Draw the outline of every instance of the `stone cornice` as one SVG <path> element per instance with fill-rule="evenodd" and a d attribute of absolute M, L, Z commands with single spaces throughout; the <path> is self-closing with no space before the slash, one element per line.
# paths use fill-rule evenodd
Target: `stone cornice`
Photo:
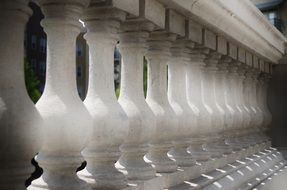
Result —
<path fill-rule="evenodd" d="M 230 1 L 222 0 L 172 0 L 168 1 L 162 0 L 158 0 L 171 8 L 175 9 L 190 18 L 200 22 L 220 34 L 225 36 L 237 44 L 262 57 L 274 63 L 278 63 L 284 53 L 284 43 L 287 43 L 287 39 L 274 27 L 265 19 L 263 14 L 250 2 L 247 0 L 234 0 Z"/>

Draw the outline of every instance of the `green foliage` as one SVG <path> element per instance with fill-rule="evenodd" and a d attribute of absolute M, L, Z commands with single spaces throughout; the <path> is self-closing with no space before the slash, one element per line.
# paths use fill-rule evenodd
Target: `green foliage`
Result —
<path fill-rule="evenodd" d="M 41 95 L 40 91 L 38 90 L 39 88 L 40 81 L 39 81 L 34 72 L 34 71 L 26 61 L 24 65 L 25 77 L 25 82 L 27 91 L 32 101 L 35 103 L 37 102 Z"/>
<path fill-rule="evenodd" d="M 116 97 L 118 98 L 120 94 L 120 88 L 118 87 L 115 91 Z"/>

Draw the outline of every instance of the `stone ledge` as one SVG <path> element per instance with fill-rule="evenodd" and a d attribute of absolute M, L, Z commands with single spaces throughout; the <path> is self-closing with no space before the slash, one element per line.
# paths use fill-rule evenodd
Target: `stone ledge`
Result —
<path fill-rule="evenodd" d="M 257 186 L 271 176 L 275 173 L 282 169 L 286 164 L 286 161 L 283 161 L 276 164 L 272 167 L 266 170 L 260 174 L 258 175 L 254 178 L 250 180 L 245 184 L 240 187 L 239 190 L 250 190 Z"/>
<path fill-rule="evenodd" d="M 276 149 L 265 149 L 270 146 L 270 142 L 261 144 L 251 147 L 235 152 L 229 155 L 225 155 L 219 159 L 215 159 L 202 163 L 198 163 L 192 167 L 178 168 L 177 172 L 169 173 L 157 173 L 157 177 L 146 181 L 129 181 L 129 187 L 124 190 L 145 190 L 172 189 L 176 189 L 186 183 L 190 186 L 194 185 L 193 189 L 199 189 L 195 188 L 197 183 L 201 184 L 196 187 L 202 187 L 207 186 L 231 173 L 238 171 L 241 168 L 247 165 L 252 163 L 254 160 L 258 160 L 268 156 L 273 153 Z M 254 156 L 255 153 L 262 154 L 262 156 Z M 267 151 L 265 153 L 260 151 Z M 206 174 L 208 175 L 201 175 Z"/>

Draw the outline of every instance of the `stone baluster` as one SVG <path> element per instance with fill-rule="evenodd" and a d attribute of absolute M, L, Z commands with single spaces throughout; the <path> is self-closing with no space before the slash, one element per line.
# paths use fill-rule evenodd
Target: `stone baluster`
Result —
<path fill-rule="evenodd" d="M 189 105 L 187 101 L 186 92 L 186 74 L 185 76 L 187 62 L 190 61 L 188 53 L 185 53 L 186 49 L 186 40 L 177 40 L 173 45 L 171 49 L 172 54 L 172 58 L 168 64 L 168 98 L 171 105 L 173 109 L 177 116 L 178 122 L 178 128 L 176 134 L 176 138 L 173 143 L 174 145 L 173 149 L 169 153 L 170 157 L 176 161 L 177 165 L 183 167 L 195 165 L 195 161 L 192 157 L 187 151 L 187 149 L 191 143 L 191 138 L 193 134 L 193 128 L 196 127 L 196 117 L 193 111 Z"/>
<path fill-rule="evenodd" d="M 46 85 L 42 96 L 36 105 L 44 120 L 44 143 L 36 159 L 44 171 L 41 177 L 33 181 L 28 190 L 51 189 L 72 190 L 85 189 L 91 189 L 88 184 L 78 178 L 76 174 L 76 169 L 80 166 L 83 161 L 81 153 L 89 141 L 91 133 L 92 122 L 91 117 L 78 95 L 76 84 L 76 78 L 75 71 L 76 64 L 75 60 L 76 38 L 80 32 L 81 26 L 79 19 L 85 6 L 87 6 L 89 1 L 85 0 L 62 1 L 52 0 L 39 0 L 38 2 L 46 18 L 41 23 L 47 35 L 47 62 Z"/>
<path fill-rule="evenodd" d="M 245 95 L 243 89 L 243 81 L 244 81 L 246 77 L 245 76 L 246 71 L 245 68 L 246 66 L 243 64 L 242 63 L 239 67 L 238 71 L 237 69 L 238 77 L 238 81 L 237 79 L 238 85 L 238 92 L 240 104 L 242 108 L 243 114 L 243 120 L 244 122 L 242 123 L 243 125 L 241 129 L 242 130 L 241 135 L 242 133 L 244 134 L 247 129 L 248 131 L 248 129 L 250 125 L 251 119 L 252 121 L 250 110 L 246 104 L 246 102 L 244 100 Z"/>
<path fill-rule="evenodd" d="M 146 163 L 143 158 L 148 151 L 151 136 L 155 131 L 155 117 L 145 100 L 143 89 L 143 57 L 146 53 L 147 47 L 146 41 L 154 27 L 154 25 L 149 22 L 129 20 L 121 25 L 121 30 L 119 34 L 120 38 L 120 51 L 122 56 L 121 87 L 119 99 L 119 103 L 123 108 L 128 117 L 130 125 L 128 133 L 123 145 L 120 147 L 122 154 L 116 166 L 119 169 L 127 175 L 128 179 L 133 181 L 149 179 L 155 177 L 155 171 L 150 164 Z"/>
<path fill-rule="evenodd" d="M 261 87 L 261 93 L 259 93 L 260 98 L 263 112 L 264 114 L 264 122 L 261 129 L 262 131 L 262 136 L 261 134 L 262 141 L 267 143 L 270 142 L 270 138 L 266 136 L 267 135 L 263 133 L 267 131 L 268 131 L 272 120 L 272 115 L 268 107 L 267 102 L 267 97 L 268 85 L 271 78 L 271 74 L 269 73 L 267 73 L 270 70 L 268 69 L 267 72 L 265 71 L 266 72 L 262 73 L 261 82 L 262 80 Z M 269 144 L 268 146 L 270 146 Z"/>
<path fill-rule="evenodd" d="M 30 175 L 33 172 L 34 168 L 31 164 L 31 160 L 39 150 L 42 144 L 42 119 L 28 95 L 25 84 L 24 75 L 24 32 L 26 23 L 32 13 L 31 9 L 28 6 L 28 1 L 24 0 L 4 0 L 0 2 L 0 56 L 1 60 L 0 69 L 0 125 L 1 130 L 0 135 L 0 160 L 1 164 L 0 169 L 0 189 L 5 190 L 25 190 L 25 181 Z"/>
<path fill-rule="evenodd" d="M 253 95 L 254 101 L 254 107 L 256 108 L 258 115 L 257 125 L 258 129 L 261 129 L 264 124 L 264 114 L 261 108 L 258 103 L 258 99 L 257 101 L 258 96 L 257 93 L 260 93 L 257 90 L 258 83 L 261 82 L 258 80 L 261 72 L 260 69 L 260 64 L 259 59 L 255 56 L 253 56 L 253 78 L 254 84 L 253 82 L 254 97 Z"/>
<path fill-rule="evenodd" d="M 189 104 L 198 109 L 199 113 L 197 118 L 197 122 L 196 137 L 192 138 L 191 144 L 188 150 L 192 155 L 198 162 L 203 162 L 207 161 L 211 158 L 209 153 L 203 148 L 203 146 L 208 138 L 212 129 L 212 123 L 211 116 L 208 109 L 204 104 L 202 94 L 202 83 L 203 77 L 202 68 L 205 65 L 204 60 L 208 51 L 207 48 L 203 50 L 193 50 L 191 56 L 191 60 L 189 64 L 187 64 L 187 96 Z"/>
<path fill-rule="evenodd" d="M 260 93 L 257 91 L 258 81 L 258 77 L 260 72 L 259 69 L 255 68 L 253 68 L 252 71 L 252 97 L 251 95 L 252 100 L 252 104 L 256 111 L 256 117 L 255 132 L 254 134 L 255 138 L 253 139 L 255 142 L 256 143 L 261 143 L 262 141 L 261 134 L 260 136 L 261 129 L 263 125 L 264 120 L 264 116 L 263 112 L 258 104 L 257 97 L 257 93 Z"/>
<path fill-rule="evenodd" d="M 266 131 L 271 123 L 272 119 L 272 116 L 267 104 L 267 94 L 268 86 L 271 76 L 269 73 L 263 73 L 261 79 L 261 86 L 260 91 L 262 92 L 258 95 L 261 97 L 258 97 L 262 106 L 262 108 L 264 112 L 264 121 L 263 130 Z"/>
<path fill-rule="evenodd" d="M 216 86 L 215 81 L 215 74 L 217 71 L 217 66 L 216 66 L 221 56 L 218 52 L 211 52 L 205 60 L 206 65 L 205 66 L 203 70 L 204 78 L 203 83 L 203 87 L 204 91 L 203 94 L 204 102 L 207 107 L 209 107 L 211 115 L 212 121 L 212 128 L 211 132 L 212 136 L 209 137 L 209 141 L 206 143 L 205 148 L 206 148 L 209 153 L 210 151 L 211 156 L 217 158 L 222 156 L 222 150 L 220 146 L 218 146 L 220 141 L 222 140 L 222 135 L 224 124 L 224 111 L 217 102 L 215 94 L 215 90 Z"/>
<path fill-rule="evenodd" d="M 268 90 L 271 78 L 272 78 L 272 64 L 267 64 L 268 68 L 269 69 L 265 70 L 266 73 L 265 77 L 263 93 L 264 95 L 263 94 L 264 99 L 263 97 L 264 105 L 265 109 L 268 116 L 268 119 L 266 121 L 266 126 L 267 130 L 269 129 L 272 121 L 272 115 L 270 110 L 268 106 L 267 99 L 268 101 Z"/>
<path fill-rule="evenodd" d="M 243 107 L 240 100 L 240 93 L 242 93 L 240 87 L 240 71 L 241 73 L 240 67 L 241 63 L 238 61 L 234 62 L 235 66 L 236 64 L 236 69 L 233 74 L 233 78 L 234 92 L 235 97 L 234 98 L 235 104 L 239 114 L 238 119 L 238 127 L 240 130 L 244 128 L 245 124 L 245 117 Z"/>
<path fill-rule="evenodd" d="M 233 61 L 229 64 L 228 68 L 227 81 L 228 90 L 230 94 L 228 101 L 228 104 L 231 105 L 234 111 L 233 126 L 233 130 L 231 131 L 232 135 L 229 138 L 227 142 L 229 144 L 235 149 L 233 150 L 238 150 L 242 148 L 242 147 L 246 147 L 246 144 L 242 144 L 242 143 L 238 137 L 241 136 L 242 130 L 241 132 L 243 120 L 243 114 L 238 102 L 239 97 L 238 94 L 240 90 L 239 88 L 238 81 L 238 75 L 237 70 L 238 72 L 238 65 Z"/>
<path fill-rule="evenodd" d="M 266 128 L 269 118 L 268 111 L 266 111 L 264 103 L 264 101 L 266 101 L 264 93 L 265 77 L 265 73 L 261 72 L 258 78 L 258 81 L 256 89 L 257 103 L 260 108 L 262 111 L 263 115 L 263 119 L 262 123 L 260 136 L 261 140 L 262 143 L 267 142 L 267 138 L 265 137 L 264 132 L 265 131 L 267 127 Z"/>
<path fill-rule="evenodd" d="M 97 7 L 92 1 L 91 6 L 85 10 L 83 18 L 87 29 L 87 34 L 84 36 L 89 46 L 90 57 L 89 76 L 89 85 L 87 95 L 84 103 L 93 118 L 93 135 L 89 144 L 82 153 L 87 163 L 86 168 L 78 174 L 81 178 L 91 184 L 94 189 L 121 189 L 127 186 L 126 178 L 123 173 L 119 172 L 114 165 L 120 156 L 120 152 L 119 147 L 123 142 L 127 135 L 129 127 L 128 123 L 128 119 L 125 113 L 117 101 L 114 91 L 114 50 L 118 40 L 117 33 L 121 22 L 125 20 L 126 13 L 114 8 L 109 8 Z"/>
<path fill-rule="evenodd" d="M 215 70 L 212 83 L 213 83 L 213 88 L 215 104 L 220 114 L 221 112 L 221 121 L 220 125 L 222 125 L 220 129 L 218 131 L 219 135 L 219 139 L 217 143 L 217 146 L 220 151 L 224 154 L 230 154 L 232 151 L 231 147 L 228 146 L 225 142 L 227 129 L 232 127 L 233 122 L 232 119 L 233 114 L 232 109 L 230 112 L 230 105 L 226 104 L 224 96 L 226 91 L 226 86 L 225 82 L 226 78 L 225 73 L 225 64 L 223 67 L 223 72 L 220 67 L 222 59 L 226 62 L 228 62 L 228 53 L 230 56 L 230 54 L 227 41 L 222 37 L 217 35 L 216 40 L 217 41 L 216 46 L 217 58 L 211 62 L 209 63 L 213 64 L 213 66 Z M 218 58 L 221 57 L 221 59 Z"/>
<path fill-rule="evenodd" d="M 224 124 L 221 132 L 221 139 L 219 143 L 219 146 L 224 154 L 230 154 L 232 151 L 231 147 L 228 146 L 225 142 L 226 139 L 228 139 L 230 129 L 233 127 L 234 111 L 231 106 L 227 104 L 226 99 L 229 94 L 226 83 L 227 64 L 231 62 L 231 58 L 224 56 L 225 57 L 220 60 L 220 63 L 216 65 L 218 70 L 217 70 L 215 74 L 214 81 L 215 89 L 214 87 L 216 103 L 218 107 L 224 110 Z"/>
<path fill-rule="evenodd" d="M 221 87 L 220 86 L 221 91 L 217 92 L 218 99 L 223 99 L 220 101 L 224 101 L 222 102 L 226 107 L 225 120 L 224 129 L 225 129 L 223 133 L 226 139 L 225 141 L 228 142 L 233 135 L 233 130 L 236 122 L 237 117 L 236 116 L 236 110 L 233 103 L 232 98 L 232 93 L 230 87 L 229 89 L 228 80 L 228 65 L 231 64 L 232 60 L 233 59 L 228 56 L 224 56 L 220 61 L 221 62 L 217 65 L 218 69 L 217 73 L 219 76 L 218 81 L 219 79 L 218 83 Z M 236 147 L 232 147 L 233 149 Z"/>
<path fill-rule="evenodd" d="M 205 108 L 202 100 L 201 87 L 201 76 L 202 78 L 201 68 L 204 64 L 204 60 L 206 57 L 207 50 L 193 48 L 190 53 L 190 60 L 186 66 L 186 86 L 187 100 L 196 117 L 197 121 L 196 126 L 193 127 L 193 133 L 190 146 L 188 150 L 196 160 L 197 162 L 201 162 L 208 161 L 210 157 L 209 153 L 205 150 L 204 150 L 202 146 L 205 142 L 207 135 L 211 129 L 211 125 L 212 125 L 210 116 L 207 109 Z M 185 38 L 193 42 L 196 46 L 200 46 L 203 42 L 203 27 L 199 24 L 192 20 L 188 20 L 186 23 L 186 27 Z"/>
<path fill-rule="evenodd" d="M 146 56 L 148 61 L 148 81 L 147 96 L 146 100 L 149 106 L 153 112 L 155 116 L 156 120 L 155 131 L 152 135 L 149 152 L 146 156 L 147 162 L 152 164 L 156 171 L 160 173 L 167 172 L 174 172 L 177 168 L 176 163 L 168 157 L 167 153 L 172 147 L 172 140 L 176 137 L 178 123 L 177 118 L 168 100 L 167 93 L 167 63 L 171 56 L 170 49 L 172 43 L 176 38 L 176 34 L 170 34 L 162 32 L 155 32 L 151 34 L 150 39 L 148 43 L 148 51 Z"/>
<path fill-rule="evenodd" d="M 250 110 L 251 116 L 251 121 L 250 121 L 248 129 L 246 130 L 242 140 L 244 143 L 244 141 L 248 143 L 246 144 L 253 145 L 255 144 L 255 139 L 253 139 L 253 135 L 256 127 L 256 110 L 253 105 L 253 88 L 253 81 L 252 76 L 253 78 L 253 72 L 249 66 L 246 66 L 245 69 L 245 78 L 243 82 L 243 88 L 244 100 L 245 104 L 248 108 Z"/>

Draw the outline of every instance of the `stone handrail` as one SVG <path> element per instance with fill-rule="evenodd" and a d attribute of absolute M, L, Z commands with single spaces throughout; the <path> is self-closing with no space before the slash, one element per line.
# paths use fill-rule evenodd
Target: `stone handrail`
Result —
<path fill-rule="evenodd" d="M 262 14 L 247 0 L 196 0 L 34 0 L 41 8 L 45 18 L 40 22 L 47 35 L 47 65 L 45 89 L 39 101 L 34 105 L 27 95 L 24 80 L 24 50 L 23 46 L 25 25 L 32 13 L 28 5 L 29 0 L 1 0 L 0 5 L 0 162 L 0 190 L 18 190 L 25 189 L 24 183 L 34 170 L 30 162 L 33 156 L 43 170 L 43 174 L 26 189 L 35 190 L 145 189 L 149 190 L 170 189 L 227 189 L 252 188 L 285 165 L 282 155 L 270 146 L 270 139 L 263 133 L 270 128 L 272 117 L 267 105 L 267 91 L 269 80 L 272 76 L 272 64 L 276 64 L 283 56 L 286 39 L 264 19 Z M 89 46 L 89 85 L 86 99 L 82 102 L 77 93 L 75 67 L 75 55 L 76 39 L 82 28 L 79 19 L 84 22 L 87 30 L 84 36 Z M 117 42 L 122 56 L 120 97 L 117 101 L 114 91 L 113 72 L 113 54 Z M 143 62 L 145 57 L 148 63 L 148 89 L 146 99 L 143 90 Z M 85 168 L 77 173 L 77 169 L 84 161 L 88 162 Z"/>
<path fill-rule="evenodd" d="M 245 47 L 257 54 L 272 62 L 277 63 L 284 53 L 285 48 L 283 44 L 287 43 L 287 39 L 273 26 L 269 22 L 264 16 L 249 0 L 235 1 L 217 0 L 213 1 L 205 0 L 172 0 L 170 1 L 160 0 L 161 2 L 174 9 L 178 9 L 180 13 L 187 15 L 195 20 L 197 20 L 216 31 L 220 34 Z"/>

